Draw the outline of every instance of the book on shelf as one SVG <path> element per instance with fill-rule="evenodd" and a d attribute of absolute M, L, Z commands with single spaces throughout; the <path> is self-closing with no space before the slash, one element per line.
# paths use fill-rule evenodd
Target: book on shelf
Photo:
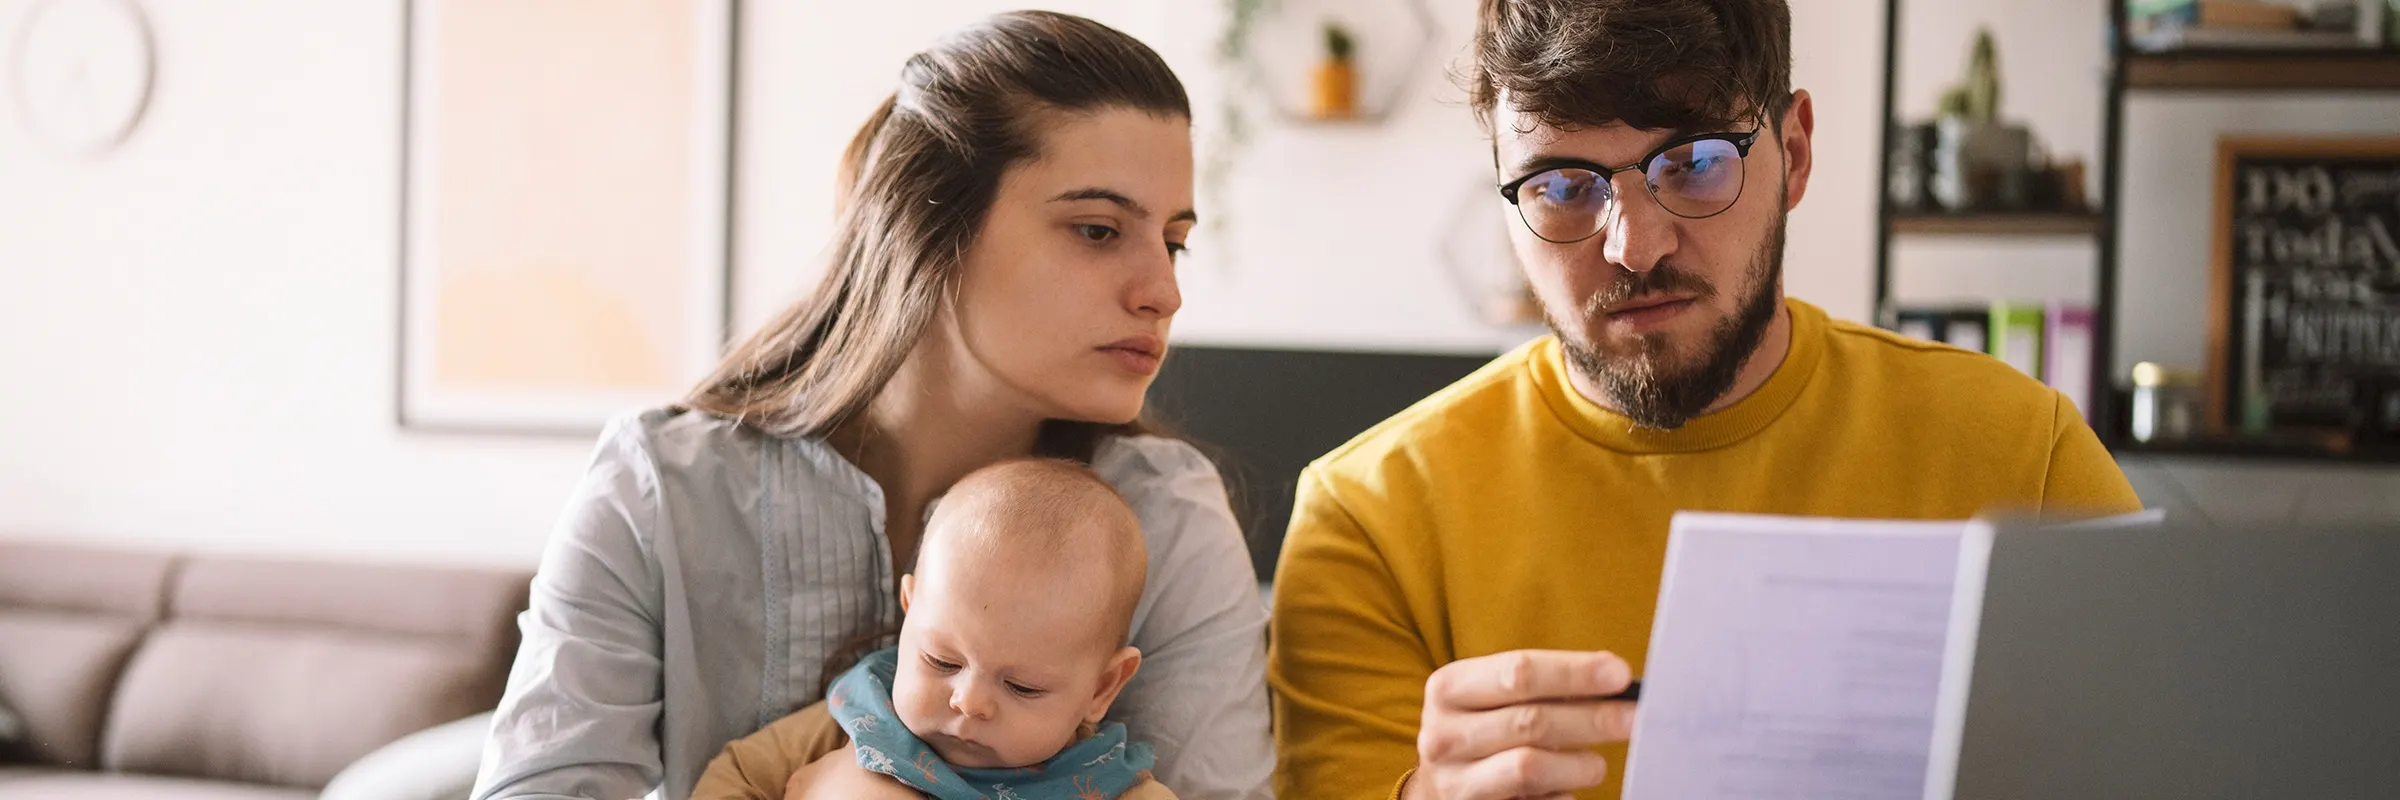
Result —
<path fill-rule="evenodd" d="M 2094 316 L 2090 305 L 2053 300 L 2044 307 L 2044 323 L 2042 379 L 2067 397 L 2087 419 L 2091 413 L 2091 373 L 2094 337 Z"/>
<path fill-rule="evenodd" d="M 1944 325 L 1943 312 L 1931 309 L 1913 308 L 1904 308 L 1897 311 L 1895 329 L 1901 335 L 1925 341 L 1943 342 Z"/>
<path fill-rule="evenodd" d="M 2199 0 L 2190 7 L 2196 9 L 2196 27 L 2211 29 L 2246 29 L 2287 30 L 2299 28 L 2301 21 L 2297 8 L 2273 3 L 2250 0 Z"/>
<path fill-rule="evenodd" d="M 2136 37 L 2134 41 L 2137 48 L 2147 52 L 2158 53 L 2198 49 L 2247 50 L 2354 50 L 2375 48 L 2378 43 L 2362 39 L 2355 33 L 2336 31 L 2271 30 L 2187 28 L 2170 30 Z"/>
<path fill-rule="evenodd" d="M 2087 415 L 2093 400 L 2091 367 L 2094 359 L 2095 313 L 2089 304 L 2056 300 L 2043 302 L 2001 300 L 1981 306 L 1928 305 L 1897 307 L 1892 315 L 1895 331 L 1905 336 L 1945 344 L 1993 356 L 2058 390 Z"/>
<path fill-rule="evenodd" d="M 1982 308 L 1961 308 L 1949 311 L 1943 315 L 1943 341 L 1959 348 L 1977 352 L 1988 352 L 1988 338 L 1989 310 Z"/>
<path fill-rule="evenodd" d="M 2385 42 L 2386 0 L 2357 0 L 2354 6 L 2320 4 L 2306 9 L 2287 3 L 2258 0 L 2133 0 L 2129 5 L 2130 39 L 2137 50 L 2155 53 L 2200 49 L 2221 50 L 2345 50 L 2381 47 Z"/>
<path fill-rule="evenodd" d="M 1894 312 L 1894 330 L 1902 335 L 1926 341 L 1941 343 L 1980 353 L 1988 351 L 1990 312 L 1989 306 L 1961 306 L 1937 305 L 1899 307 Z"/>
<path fill-rule="evenodd" d="M 1992 302 L 1988 317 L 1987 352 L 2031 377 L 2042 378 L 2043 310 L 2042 305 L 2002 300 Z"/>

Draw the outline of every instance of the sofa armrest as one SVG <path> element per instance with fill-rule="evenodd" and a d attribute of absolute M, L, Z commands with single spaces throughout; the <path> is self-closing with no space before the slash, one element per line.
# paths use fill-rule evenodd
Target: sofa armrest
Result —
<path fill-rule="evenodd" d="M 377 750 L 344 768 L 324 789 L 319 800 L 466 800 L 472 792 L 485 742 L 491 726 L 492 714 L 487 712 L 414 733 Z"/>
<path fill-rule="evenodd" d="M 8 705 L 5 697 L 0 697 L 0 750 L 5 750 L 21 742 L 25 733 L 24 724 L 15 711 Z"/>

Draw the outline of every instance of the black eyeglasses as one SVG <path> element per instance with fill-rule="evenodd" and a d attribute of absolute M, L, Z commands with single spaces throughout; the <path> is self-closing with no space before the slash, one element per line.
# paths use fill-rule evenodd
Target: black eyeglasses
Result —
<path fill-rule="evenodd" d="M 1693 220 L 1722 214 L 1739 200 L 1745 182 L 1743 164 L 1760 131 L 1701 134 L 1674 140 L 1630 165 L 1612 167 L 1590 162 L 1571 162 L 1526 175 L 1499 186 L 1500 194 L 1515 207 L 1527 228 L 1544 240 L 1562 244 L 1578 242 L 1598 234 L 1618 204 L 1612 179 L 1618 173 L 1639 170 L 1651 195 L 1670 213 Z"/>

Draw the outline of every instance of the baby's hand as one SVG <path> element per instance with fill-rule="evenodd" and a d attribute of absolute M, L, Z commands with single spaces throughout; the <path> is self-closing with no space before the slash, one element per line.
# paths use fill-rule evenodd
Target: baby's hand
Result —
<path fill-rule="evenodd" d="M 807 800 L 812 797 L 827 800 L 922 800 L 925 796 L 889 777 L 858 766 L 854 750 L 846 745 L 795 771 L 786 784 L 784 794 L 785 800 Z"/>

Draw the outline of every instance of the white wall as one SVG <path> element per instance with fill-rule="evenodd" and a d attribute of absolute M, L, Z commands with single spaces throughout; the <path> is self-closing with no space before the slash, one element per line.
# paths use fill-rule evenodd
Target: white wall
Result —
<path fill-rule="evenodd" d="M 100 160 L 61 159 L 33 144 L 13 116 L 0 120 L 0 535 L 127 541 L 164 547 L 381 556 L 419 560 L 530 563 L 589 446 L 577 441 L 444 438 L 401 434 L 392 424 L 397 222 L 398 4 L 284 2 L 145 3 L 157 30 L 158 81 L 147 119 L 124 148 Z M 0 42 L 11 42 L 31 2 L 0 2 Z"/>
<path fill-rule="evenodd" d="M 1202 227 L 1182 274 L 1187 303 L 1175 329 L 1179 340 L 1202 343 L 1475 352 L 1506 348 L 1539 331 L 1488 324 L 1476 317 L 1437 253 L 1460 227 L 1509 225 L 1479 131 L 1447 73 L 1472 34 L 1473 2 L 1429 0 L 1437 25 L 1430 49 L 1436 60 L 1419 65 L 1404 105 L 1383 126 L 1299 125 L 1280 122 L 1264 107 L 1249 112 L 1256 132 L 1228 189 L 1229 229 Z M 751 53 L 746 83 L 742 319 L 763 319 L 815 275 L 813 259 L 827 234 L 833 166 L 841 146 L 885 93 L 904 58 L 942 28 L 1017 4 L 1003 0 L 914 2 L 905 24 L 894 25 L 881 5 L 823 7 L 793 3 L 753 3 L 749 14 Z M 1858 35 L 1854 22 L 1880 13 L 1874 0 L 1802 0 L 1795 14 L 1796 83 L 1817 93 L 1820 131 L 1819 176 L 1791 228 L 1791 291 L 1846 316 L 1865 316 L 1870 272 L 1879 53 L 1846 45 Z M 1212 56 L 1217 2 L 1050 3 L 1118 26 L 1154 44 L 1193 91 L 1201 137 L 1211 138 L 1221 118 L 1214 97 L 1223 84 Z M 846 54 L 845 81 L 824 79 L 834 52 Z"/>
<path fill-rule="evenodd" d="M 1185 272 L 1189 304 L 1178 331 L 1196 342 L 1474 351 L 1508 347 L 1539 331 L 1486 324 L 1473 313 L 1470 299 L 1448 289 L 1455 281 L 1440 253 L 1454 241 L 1492 241 L 1513 221 L 1491 185 L 1496 184 L 1487 146 L 1449 72 L 1469 47 L 1475 3 L 1434 1 L 1438 28 L 1431 47 L 1441 63 L 1424 65 L 1408 103 L 1383 127 L 1289 125 L 1256 113 L 1267 125 L 1249 150 L 1227 202 L 1238 213 L 1230 245 L 1200 238 L 1202 254 Z M 1802 0 L 1795 21 L 1796 85 L 1813 90 L 1819 110 L 1819 175 L 1792 223 L 1788 246 L 1789 290 L 1847 317 L 1866 314 L 1871 249 L 1878 55 L 1832 44 L 1852 34 L 1850 22 L 1881 7 L 1870 0 Z M 1458 257 L 1505 258 L 1497 248 L 1458 247 Z M 1204 74 L 1204 63 L 1178 62 L 1185 75 Z M 1213 108 L 1202 108 L 1202 125 L 1211 123 Z M 1211 251 L 1232 254 L 1222 261 L 1209 260 Z"/>
<path fill-rule="evenodd" d="M 393 425 L 401 7 L 395 1 L 215 0 L 206 4 L 152 1 L 160 74 L 150 115 L 126 147 L 100 160 L 60 160 L 30 143 L 12 118 L 0 117 L 0 536 L 82 539 L 204 550 L 530 564 L 590 446 L 582 440 L 443 437 L 399 432 Z M 1229 191 L 1235 226 L 1196 239 L 1201 256 L 1187 264 L 1180 341 L 1278 346 L 1479 351 L 1511 345 L 1529 332 L 1484 324 L 1456 293 L 1437 253 L 1452 227 L 1505 224 L 1475 127 L 1442 69 L 1466 45 L 1472 2 L 1429 0 L 1438 7 L 1434 52 L 1409 100 L 1385 127 L 1262 127 Z M 811 280 L 829 221 L 833 162 L 859 120 L 889 90 L 901 60 L 941 31 L 1016 1 L 924 0 L 864 4 L 750 0 L 746 7 L 737 232 L 737 322 L 755 325 Z M 1818 98 L 1818 167 L 1810 194 L 1791 222 L 1788 289 L 1845 317 L 1864 317 L 1869 304 L 1881 38 L 1877 0 L 1795 0 L 1795 83 Z M 1155 44 L 1194 89 L 1204 136 L 1215 122 L 1214 1 L 1091 0 L 1047 4 L 1103 19 Z M 2014 108 L 2075 77 L 2011 50 L 2014 28 L 2002 32 Z M 32 0 L 0 0 L 0 43 L 10 43 Z M 1936 63 L 1954 73 L 1964 34 Z"/>
<path fill-rule="evenodd" d="M 400 3 L 308 0 L 144 2 L 157 34 L 158 84 L 145 121 L 125 147 L 98 160 L 62 159 L 35 145 L 11 117 L 0 124 L 0 475 L 0 536 L 75 539 L 206 550 L 530 564 L 590 447 L 584 440 L 440 437 L 399 431 L 392 424 L 398 183 Z M 1489 224 L 1503 224 L 1474 127 L 1440 65 L 1428 63 L 1389 127 L 1261 129 L 1228 195 L 1242 206 L 1234 229 L 1187 267 L 1182 341 L 1288 346 L 1473 351 L 1506 347 L 1529 333 L 1481 323 L 1456 294 L 1434 251 L 1459 209 L 1489 202 Z M 828 226 L 832 169 L 841 145 L 889 87 L 901 61 L 942 30 L 1017 2 L 978 0 L 862 4 L 756 0 L 746 3 L 737 249 L 737 322 L 755 325 L 809 281 Z M 1803 0 L 1798 15 L 1799 82 L 1818 92 L 1824 138 L 1819 179 L 1792 232 L 1793 290 L 1848 316 L 1865 311 L 1876 54 L 1849 45 L 1873 0 Z M 1153 42 L 1191 83 L 1205 128 L 1215 123 L 1214 2 L 1091 0 L 1047 5 L 1097 17 Z M 1440 1 L 1434 53 L 1454 56 L 1467 41 L 1472 3 Z M 33 0 L 0 0 L 0 42 L 10 42 Z"/>

